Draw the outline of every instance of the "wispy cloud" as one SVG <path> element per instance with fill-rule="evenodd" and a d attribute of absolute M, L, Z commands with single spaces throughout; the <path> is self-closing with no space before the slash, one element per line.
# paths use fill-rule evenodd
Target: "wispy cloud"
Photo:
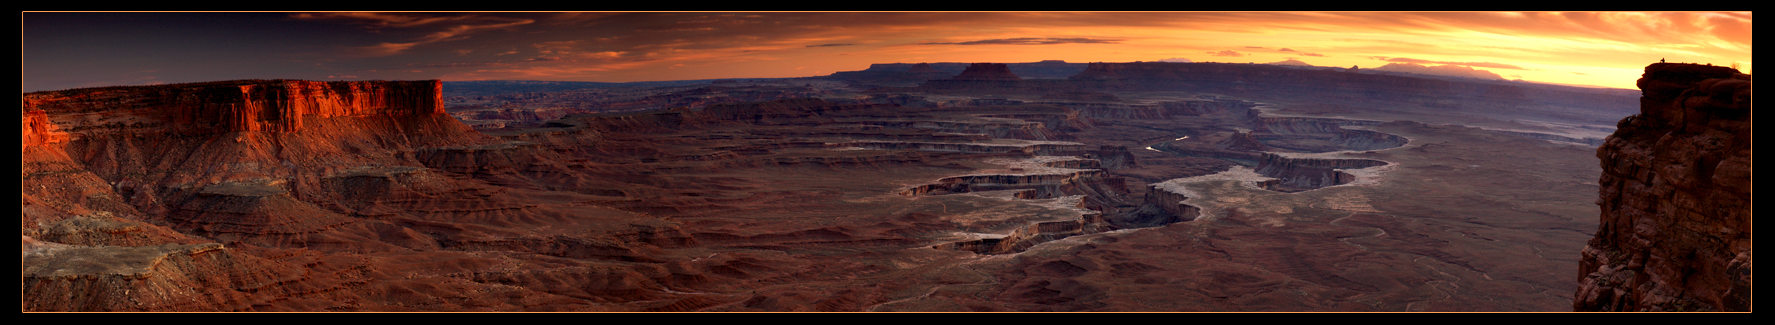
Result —
<path fill-rule="evenodd" d="M 480 31 L 524 25 L 534 23 L 534 19 L 477 16 L 473 15 L 453 16 L 436 16 L 381 13 L 299 13 L 290 15 L 291 19 L 306 20 L 344 20 L 369 26 L 373 29 L 388 28 L 420 28 L 435 25 L 449 25 L 440 30 L 412 40 L 403 42 L 381 42 L 376 45 L 356 47 L 357 53 L 364 56 L 385 56 L 399 54 L 420 45 L 465 39 L 471 34 Z"/>
<path fill-rule="evenodd" d="M 1455 65 L 1459 66 L 1480 67 L 1508 69 L 1527 70 L 1519 66 L 1509 64 L 1489 62 L 1463 62 L 1437 61 L 1407 58 L 1390 58 L 1377 56 L 1372 58 L 1392 62 L 1408 63 L 1429 64 Z"/>
<path fill-rule="evenodd" d="M 1009 38 L 1005 39 L 992 39 L 958 42 L 922 42 L 918 44 L 931 45 L 1041 45 L 1064 44 L 1116 44 L 1120 42 L 1120 39 L 1067 38 Z"/>
<path fill-rule="evenodd" d="M 833 44 L 829 44 L 811 45 L 805 46 L 808 47 L 826 47 L 843 46 L 847 46 L 854 45 L 856 44 L 844 43 L 835 43 Z"/>
<path fill-rule="evenodd" d="M 1244 54 L 1230 50 L 1225 50 L 1218 52 L 1207 52 L 1214 56 L 1242 57 L 1246 55 Z"/>
<path fill-rule="evenodd" d="M 404 28 L 440 22 L 461 20 L 470 18 L 470 16 L 426 16 L 368 12 L 348 12 L 344 13 L 299 13 L 291 14 L 289 18 L 301 20 L 325 20 L 329 19 L 340 20 L 349 20 L 379 28 L 386 27 Z"/>

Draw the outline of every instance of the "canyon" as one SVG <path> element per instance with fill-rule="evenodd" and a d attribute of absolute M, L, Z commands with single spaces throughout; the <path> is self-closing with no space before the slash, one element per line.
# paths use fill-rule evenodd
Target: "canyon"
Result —
<path fill-rule="evenodd" d="M 87 88 L 23 94 L 21 113 L 21 308 L 25 311 L 560 311 L 624 312 L 1055 311 L 1570 311 L 1581 297 L 1621 311 L 1636 297 L 1683 297 L 1664 280 L 1655 294 L 1623 294 L 1653 269 L 1609 266 L 1655 239 L 1629 237 L 1648 212 L 1682 208 L 1703 219 L 1698 201 L 1667 209 L 1633 202 L 1599 207 L 1598 193 L 1642 191 L 1644 163 L 1617 162 L 1597 149 L 1644 153 L 1657 136 L 1619 136 L 1673 128 L 1648 121 L 1668 120 L 1721 150 L 1692 153 L 1725 191 L 1704 196 L 1743 205 L 1742 254 L 1704 257 L 1735 262 L 1692 288 L 1744 283 L 1717 306 L 1748 305 L 1748 78 L 1707 82 L 1707 94 L 1641 80 L 1668 95 L 1638 97 L 1572 87 L 1226 63 L 942 63 L 886 64 L 819 77 L 635 83 L 245 80 L 132 87 Z M 1652 102 L 1742 107 L 1742 124 L 1730 117 L 1640 107 Z M 1629 270 L 1587 277 L 1632 285 L 1599 288 L 1570 276 L 1582 263 L 1585 270 Z M 1663 197 L 1636 193 L 1622 202 L 1654 201 Z M 1614 210 L 1640 212 L 1610 220 Z"/>

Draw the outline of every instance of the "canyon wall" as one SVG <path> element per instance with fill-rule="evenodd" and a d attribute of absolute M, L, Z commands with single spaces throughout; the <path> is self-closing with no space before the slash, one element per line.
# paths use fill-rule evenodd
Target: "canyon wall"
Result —
<path fill-rule="evenodd" d="M 1264 153 L 1255 170 L 1260 175 L 1276 178 L 1282 181 L 1276 185 L 1276 190 L 1288 192 L 1297 192 L 1350 183 L 1356 180 L 1355 176 L 1341 170 L 1356 169 L 1387 165 L 1384 161 L 1364 159 L 1300 158 L 1291 158 L 1271 153 Z"/>
<path fill-rule="evenodd" d="M 407 171 L 420 169 L 410 155 L 414 148 L 443 144 L 474 144 L 489 141 L 443 113 L 439 81 L 322 82 L 287 80 L 244 80 L 148 86 L 92 88 L 22 94 L 21 166 L 22 310 L 36 311 L 284 310 L 318 300 L 347 301 L 353 294 L 336 290 L 353 281 L 311 264 L 283 259 L 285 248 L 361 252 L 433 247 L 437 244 L 387 221 L 354 218 L 374 214 L 374 209 L 357 209 L 342 197 L 365 198 L 335 184 L 348 170 L 379 167 Z M 421 172 L 435 183 L 455 182 Z"/>
<path fill-rule="evenodd" d="M 1603 170 L 1600 180 L 1601 225 L 1582 253 L 1578 278 L 1580 285 L 1572 306 L 1578 311 L 1750 311 L 1752 239 L 1751 215 L 1751 77 L 1726 67 L 1661 63 L 1648 66 L 1638 84 L 1642 90 L 1641 113 L 1622 120 L 1617 131 L 1597 150 Z"/>
<path fill-rule="evenodd" d="M 249 131 L 273 131 L 290 132 L 302 130 L 304 118 L 391 116 L 424 116 L 443 113 L 440 81 L 371 81 L 329 82 L 290 80 L 241 80 L 138 87 L 104 87 L 24 94 L 22 105 L 26 111 L 40 111 L 60 117 L 60 129 L 87 134 L 108 133 L 101 130 L 142 130 L 157 134 L 169 130 L 184 135 L 210 134 Z"/>

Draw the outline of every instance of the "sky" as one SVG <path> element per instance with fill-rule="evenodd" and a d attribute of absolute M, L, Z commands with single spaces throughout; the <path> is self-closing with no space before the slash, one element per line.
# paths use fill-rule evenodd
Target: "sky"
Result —
<path fill-rule="evenodd" d="M 865 69 L 872 63 L 961 62 L 1108 62 L 1167 61 L 1265 63 L 1295 60 L 1319 66 L 1376 68 L 1390 63 L 1456 66 L 1489 71 L 1509 79 L 1599 87 L 1633 89 L 1645 66 L 1660 60 L 1732 66 L 1751 73 L 1751 12 L 111 12 L 22 12 L 21 17 L 22 92 L 123 85 L 142 85 L 244 79 L 367 80 L 528 80 L 612 82 L 817 76 Z"/>

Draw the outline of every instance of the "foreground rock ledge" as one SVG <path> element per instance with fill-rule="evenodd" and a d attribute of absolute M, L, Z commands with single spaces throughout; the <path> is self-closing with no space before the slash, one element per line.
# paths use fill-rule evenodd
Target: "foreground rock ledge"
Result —
<path fill-rule="evenodd" d="M 1751 185 L 1751 76 L 1729 68 L 1706 65 L 1658 63 L 1648 66 L 1638 84 L 1643 91 L 1641 114 L 1622 119 L 1616 132 L 1596 151 L 1603 167 L 1598 203 L 1602 210 L 1599 230 L 1583 251 L 1579 273 L 1580 288 L 1574 298 L 1574 311 L 1750 311 L 1752 282 Z"/>

